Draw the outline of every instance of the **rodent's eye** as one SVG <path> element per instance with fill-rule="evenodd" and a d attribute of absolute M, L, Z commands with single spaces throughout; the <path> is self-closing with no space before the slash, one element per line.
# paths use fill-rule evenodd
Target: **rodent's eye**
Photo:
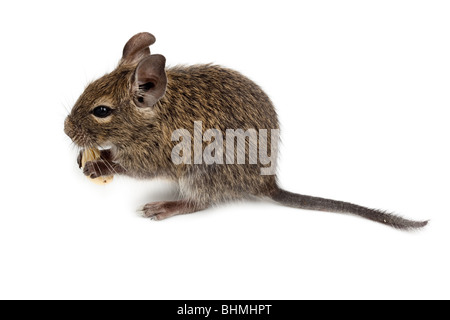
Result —
<path fill-rule="evenodd" d="M 112 112 L 114 110 L 109 107 L 105 106 L 98 106 L 92 110 L 93 115 L 99 118 L 104 118 L 108 117 Z"/>

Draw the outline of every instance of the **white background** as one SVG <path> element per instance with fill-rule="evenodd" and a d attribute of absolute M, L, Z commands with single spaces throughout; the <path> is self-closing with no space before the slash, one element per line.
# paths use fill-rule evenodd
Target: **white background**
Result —
<path fill-rule="evenodd" d="M 450 298 L 450 239 L 449 170 L 450 6 L 448 1 L 228 1 L 220 3 L 209 1 L 146 1 L 140 2 L 48 1 L 4 2 L 0 4 L 1 62 L 1 129 L 0 274 L 0 298 L 81 299 L 385 299 Z M 158 38 L 151 52 L 165 54 L 169 65 L 213 62 L 239 70 L 262 86 L 275 102 L 282 126 L 282 144 L 279 171 L 280 183 L 289 191 L 337 199 L 390 210 L 414 219 L 431 219 L 431 224 L 420 232 L 402 232 L 352 216 L 292 209 L 262 202 L 229 204 L 200 213 L 154 222 L 139 217 L 134 210 L 147 202 L 171 198 L 173 187 L 164 181 L 139 181 L 117 176 L 112 184 L 102 187 L 90 183 L 75 166 L 76 150 L 63 132 L 63 119 L 88 82 L 115 68 L 125 43 L 135 33 L 148 30 Z"/>

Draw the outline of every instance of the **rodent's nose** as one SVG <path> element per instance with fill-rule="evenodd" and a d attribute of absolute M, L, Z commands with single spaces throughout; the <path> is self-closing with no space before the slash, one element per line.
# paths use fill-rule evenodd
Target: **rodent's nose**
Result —
<path fill-rule="evenodd" d="M 69 118 L 68 116 L 65 120 L 64 125 L 64 130 L 65 134 L 71 138 L 71 134 L 70 136 L 71 131 L 72 131 L 70 127 L 71 127 Z"/>

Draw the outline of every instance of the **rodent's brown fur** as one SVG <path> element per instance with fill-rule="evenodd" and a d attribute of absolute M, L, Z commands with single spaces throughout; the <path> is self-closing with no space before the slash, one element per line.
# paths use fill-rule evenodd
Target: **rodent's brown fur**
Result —
<path fill-rule="evenodd" d="M 187 129 L 193 137 L 193 121 L 202 121 L 204 129 L 218 129 L 225 135 L 225 129 L 278 129 L 279 125 L 276 112 L 271 101 L 258 85 L 236 71 L 213 65 L 178 66 L 166 69 L 167 85 L 165 93 L 152 108 L 140 108 L 134 101 L 133 84 L 136 80 L 136 68 L 143 57 L 150 55 L 147 44 L 155 41 L 140 34 L 132 38 L 134 42 L 126 49 L 136 55 L 126 61 L 124 57 L 116 70 L 91 83 L 77 101 L 65 124 L 65 131 L 74 142 L 82 148 L 109 144 L 113 146 L 112 152 L 105 153 L 104 164 L 92 164 L 85 171 L 86 175 L 99 174 L 92 171 L 109 171 L 144 179 L 159 177 L 167 178 L 178 183 L 182 200 L 173 202 L 163 202 L 148 204 L 144 209 L 145 215 L 157 219 L 163 219 L 176 214 L 193 212 L 224 201 L 241 199 L 251 196 L 271 198 L 285 205 L 320 210 L 353 213 L 400 228 L 414 228 L 423 226 L 427 222 L 416 222 L 400 218 L 380 211 L 358 206 L 358 211 L 348 203 L 304 196 L 288 193 L 278 188 L 275 175 L 260 175 L 261 165 L 240 164 L 208 165 L 204 164 L 176 165 L 171 160 L 172 149 L 178 142 L 171 141 L 172 132 L 179 128 Z M 109 121 L 102 122 L 90 115 L 92 108 L 101 104 L 107 104 L 115 110 Z M 131 46 L 139 45 L 139 41 L 143 42 L 144 51 L 132 50 Z"/>

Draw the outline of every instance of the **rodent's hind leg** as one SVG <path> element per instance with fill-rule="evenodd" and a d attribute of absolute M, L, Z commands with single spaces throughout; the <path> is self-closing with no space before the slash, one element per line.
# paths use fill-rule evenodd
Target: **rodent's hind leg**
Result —
<path fill-rule="evenodd" d="M 149 218 L 153 220 L 163 220 L 176 215 L 192 213 L 206 209 L 207 206 L 197 204 L 193 202 L 185 200 L 181 200 L 177 201 L 170 201 L 154 202 L 146 204 L 141 211 L 143 216 Z"/>

